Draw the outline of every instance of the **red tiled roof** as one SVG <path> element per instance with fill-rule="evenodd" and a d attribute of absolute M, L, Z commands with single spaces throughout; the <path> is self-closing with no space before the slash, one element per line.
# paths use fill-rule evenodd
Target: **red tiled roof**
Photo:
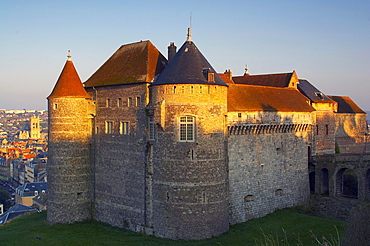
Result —
<path fill-rule="evenodd" d="M 139 82 L 149 82 L 153 81 L 154 77 L 164 69 L 167 60 L 150 41 L 143 41 L 134 43 L 121 46 L 99 69 L 83 84 L 87 87 L 117 84 Z"/>
<path fill-rule="evenodd" d="M 311 112 L 315 110 L 308 103 L 308 99 L 304 96 L 297 90 L 292 88 L 281 88 L 261 86 L 243 85 L 229 85 L 228 94 L 228 111 L 263 111 L 306 112 Z"/>
<path fill-rule="evenodd" d="M 227 74 L 223 73 L 218 73 L 218 74 L 222 79 L 223 81 L 229 85 L 232 84 L 234 84 L 233 80 L 229 78 L 231 77 Z"/>
<path fill-rule="evenodd" d="M 65 65 L 52 92 L 49 96 L 48 98 L 68 97 L 85 98 L 91 98 L 85 90 L 77 72 L 74 66 L 72 61 L 68 60 L 67 60 Z"/>
<path fill-rule="evenodd" d="M 294 72 L 292 73 L 271 74 L 259 75 L 251 75 L 247 74 L 242 76 L 233 77 L 233 80 L 235 84 L 240 84 L 257 85 L 261 86 L 282 87 L 288 87 Z"/>
<path fill-rule="evenodd" d="M 338 104 L 338 109 L 337 113 L 357 113 L 366 114 L 352 99 L 346 96 L 327 96 L 331 99 L 337 102 Z"/>

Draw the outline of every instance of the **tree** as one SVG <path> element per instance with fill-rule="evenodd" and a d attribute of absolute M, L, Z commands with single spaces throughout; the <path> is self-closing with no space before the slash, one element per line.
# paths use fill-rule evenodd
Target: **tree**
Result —
<path fill-rule="evenodd" d="M 10 197 L 9 193 L 3 189 L 0 189 L 0 203 L 4 205 L 4 211 L 6 211 L 11 206 Z"/>

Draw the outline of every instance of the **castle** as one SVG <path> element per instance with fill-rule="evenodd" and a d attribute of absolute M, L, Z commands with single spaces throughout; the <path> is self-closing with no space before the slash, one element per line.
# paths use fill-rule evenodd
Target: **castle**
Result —
<path fill-rule="evenodd" d="M 299 79 L 296 72 L 276 74 L 252 75 L 235 76 L 228 70 L 221 74 L 217 73 L 193 42 L 189 30 L 187 39 L 178 51 L 172 42 L 168 48 L 167 60 L 149 40 L 121 46 L 86 82 L 82 83 L 69 55 L 65 65 L 48 100 L 49 122 L 49 152 L 48 175 L 49 203 L 47 219 L 49 223 L 71 223 L 90 218 L 135 231 L 166 238 L 196 240 L 217 236 L 227 231 L 230 225 L 268 214 L 278 209 L 307 203 L 310 192 L 309 167 L 316 155 L 333 154 L 339 150 L 343 153 L 358 153 L 367 148 L 362 136 L 366 128 L 366 114 L 348 97 L 326 96 L 306 80 Z"/>

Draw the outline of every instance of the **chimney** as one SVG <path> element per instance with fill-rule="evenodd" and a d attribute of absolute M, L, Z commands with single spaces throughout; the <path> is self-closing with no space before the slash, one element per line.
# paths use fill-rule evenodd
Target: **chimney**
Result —
<path fill-rule="evenodd" d="M 174 56 L 176 53 L 176 49 L 178 48 L 174 45 L 174 41 L 173 43 L 172 41 L 168 47 L 168 62 L 170 62 L 170 61 Z"/>
<path fill-rule="evenodd" d="M 231 81 L 232 79 L 232 73 L 230 69 L 227 70 L 223 73 L 229 76 L 228 77 Z"/>

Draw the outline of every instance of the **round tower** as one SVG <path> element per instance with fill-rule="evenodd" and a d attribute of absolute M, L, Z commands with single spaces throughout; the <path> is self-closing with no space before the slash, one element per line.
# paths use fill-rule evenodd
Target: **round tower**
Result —
<path fill-rule="evenodd" d="M 228 171 L 226 157 L 225 119 L 227 111 L 227 86 L 200 52 L 192 41 L 189 34 L 188 39 L 179 50 L 161 74 L 150 87 L 150 101 L 148 111 L 149 146 L 149 165 L 148 169 L 152 179 L 152 211 L 151 215 L 154 235 L 167 238 L 191 240 L 204 239 L 219 235 L 227 231 L 229 227 L 228 196 Z"/>
<path fill-rule="evenodd" d="M 92 122 L 91 118 L 93 106 L 93 102 L 83 87 L 77 72 L 71 60 L 70 54 L 68 54 L 68 59 L 54 88 L 48 99 L 49 126 L 48 163 L 47 167 L 48 177 L 48 202 L 47 221 L 50 223 L 71 223 L 85 219 L 91 218 L 91 175 L 90 154 L 92 130 Z"/>

